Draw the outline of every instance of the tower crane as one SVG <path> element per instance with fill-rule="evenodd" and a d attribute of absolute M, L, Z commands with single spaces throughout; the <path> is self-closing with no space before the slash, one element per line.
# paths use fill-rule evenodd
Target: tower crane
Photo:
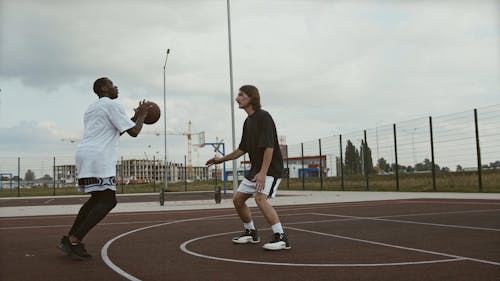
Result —
<path fill-rule="evenodd" d="M 157 136 L 164 135 L 164 134 L 169 135 L 183 135 L 187 136 L 187 160 L 188 178 L 192 178 L 193 176 L 192 154 L 192 137 L 193 135 L 197 135 L 204 134 L 204 132 L 199 132 L 193 133 L 192 130 L 192 123 L 190 120 L 188 123 L 188 127 L 187 131 L 181 132 L 183 131 L 156 131 L 152 132 L 148 131 L 142 132 L 145 134 L 153 134 Z"/>
<path fill-rule="evenodd" d="M 81 139 L 73 138 L 62 138 L 61 141 L 73 143 L 79 142 L 80 140 Z"/>

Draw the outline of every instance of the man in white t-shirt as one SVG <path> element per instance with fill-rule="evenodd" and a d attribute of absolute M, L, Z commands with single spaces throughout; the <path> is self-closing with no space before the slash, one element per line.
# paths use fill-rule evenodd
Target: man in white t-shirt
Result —
<path fill-rule="evenodd" d="M 118 158 L 116 144 L 120 136 L 126 132 L 132 137 L 136 137 L 141 131 L 150 106 L 144 101 L 140 102 L 133 118 L 128 117 L 123 106 L 114 100 L 118 98 L 118 89 L 109 78 L 98 78 L 94 84 L 93 89 L 99 99 L 90 105 L 84 115 L 84 133 L 76 151 L 76 168 L 78 176 L 78 190 L 92 195 L 81 208 L 67 236 L 63 236 L 58 246 L 63 252 L 81 259 L 87 259 L 91 257 L 87 252 L 83 243 L 81 242 L 86 234 L 114 208 L 117 202 L 115 193 L 116 189 L 115 179 L 116 173 L 116 162 Z"/>

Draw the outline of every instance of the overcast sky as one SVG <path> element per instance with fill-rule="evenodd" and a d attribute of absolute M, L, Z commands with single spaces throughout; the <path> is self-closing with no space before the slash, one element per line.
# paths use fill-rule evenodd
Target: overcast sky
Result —
<path fill-rule="evenodd" d="M 476 0 L 472 1 L 384 1 L 256 0 L 252 1 L 232 0 L 231 15 L 234 92 L 243 84 L 254 84 L 260 89 L 263 108 L 269 111 L 277 124 L 279 135 L 285 136 L 288 145 L 416 118 L 466 111 L 500 103 L 500 1 Z M 142 1 L 0 0 L 0 137 L 1 157 L 66 157 L 72 159 L 76 144 L 61 141 L 62 138 L 79 138 L 82 134 L 84 110 L 97 98 L 91 88 L 95 79 L 104 76 L 111 78 L 120 89 L 120 101 L 131 115 L 140 99 L 152 100 L 163 106 L 163 66 L 167 49 L 171 49 L 166 69 L 167 131 L 186 131 L 190 119 L 194 132 L 204 131 L 207 143 L 223 138 L 227 150 L 232 148 L 227 15 L 226 0 L 146 0 Z M 163 137 L 143 135 L 136 139 L 124 135 L 120 141 L 120 154 L 126 157 L 163 157 Z M 168 156 L 172 161 L 183 161 L 187 150 L 186 137 L 169 135 Z M 236 142 L 238 143 L 246 114 L 235 105 Z M 206 147 L 193 152 L 193 164 L 202 164 L 213 152 Z M 163 122 L 143 128 L 150 132 L 163 129 Z"/>

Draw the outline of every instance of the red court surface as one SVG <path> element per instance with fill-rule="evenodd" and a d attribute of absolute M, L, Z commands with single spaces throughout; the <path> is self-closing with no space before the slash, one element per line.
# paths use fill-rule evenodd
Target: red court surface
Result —
<path fill-rule="evenodd" d="M 271 231 L 257 209 L 252 208 L 255 223 L 263 241 L 259 244 L 234 245 L 231 241 L 243 228 L 233 209 L 221 209 L 128 213 L 112 213 L 93 229 L 85 239 L 88 251 L 94 256 L 90 261 L 79 261 L 66 256 L 56 248 L 56 243 L 70 227 L 75 215 L 0 218 L 0 281 L 43 280 L 249 280 L 432 280 L 500 280 L 500 200 L 411 199 L 379 201 L 283 206 L 276 207 L 293 249 L 271 252 L 260 247 L 271 238 Z"/>

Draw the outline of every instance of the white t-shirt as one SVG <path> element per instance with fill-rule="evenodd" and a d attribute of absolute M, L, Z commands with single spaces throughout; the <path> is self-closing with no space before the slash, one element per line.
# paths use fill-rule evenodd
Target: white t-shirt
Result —
<path fill-rule="evenodd" d="M 84 115 L 84 133 L 82 139 L 77 148 L 76 153 L 76 166 L 78 178 L 98 177 L 102 178 L 116 176 L 116 163 L 118 156 L 116 145 L 121 133 L 122 133 L 135 126 L 135 124 L 127 115 L 124 108 L 116 101 L 106 97 L 103 97 L 89 106 Z"/>

